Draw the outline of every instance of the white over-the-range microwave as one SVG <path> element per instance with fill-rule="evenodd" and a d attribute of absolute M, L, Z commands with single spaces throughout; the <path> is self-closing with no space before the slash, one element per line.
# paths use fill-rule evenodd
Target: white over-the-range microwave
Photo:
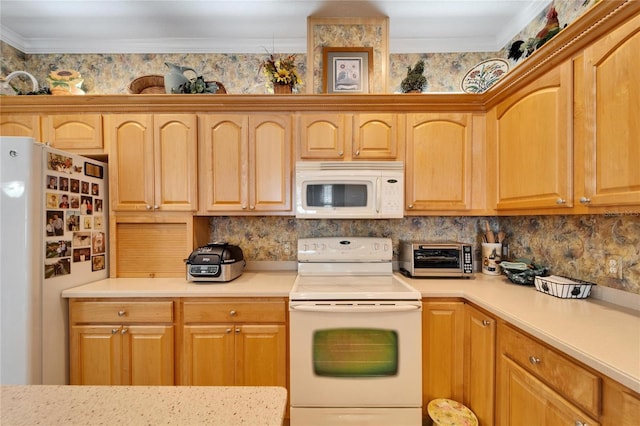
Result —
<path fill-rule="evenodd" d="M 349 162 L 331 161 L 305 161 L 296 163 L 295 190 L 296 218 L 375 219 L 402 218 L 404 214 L 404 162 L 386 161 L 367 162 L 353 161 Z"/>

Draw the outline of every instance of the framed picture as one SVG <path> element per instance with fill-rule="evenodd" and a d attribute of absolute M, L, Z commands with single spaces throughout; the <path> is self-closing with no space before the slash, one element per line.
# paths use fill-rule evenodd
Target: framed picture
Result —
<path fill-rule="evenodd" d="M 325 93 L 362 94 L 370 93 L 371 81 L 373 73 L 373 48 L 357 47 L 323 47 L 323 90 Z"/>

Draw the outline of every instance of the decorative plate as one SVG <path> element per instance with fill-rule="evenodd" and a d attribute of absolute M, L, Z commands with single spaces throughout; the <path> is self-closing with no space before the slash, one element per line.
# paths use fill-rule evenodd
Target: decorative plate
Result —
<path fill-rule="evenodd" d="M 483 93 L 503 77 L 509 70 L 509 65 L 507 61 L 497 58 L 493 58 L 481 62 L 476 65 L 467 72 L 462 81 L 461 86 L 462 90 L 467 93 Z"/>
<path fill-rule="evenodd" d="M 434 399 L 428 403 L 428 414 L 436 426 L 478 426 L 478 420 L 474 413 L 461 403 L 448 399 Z"/>

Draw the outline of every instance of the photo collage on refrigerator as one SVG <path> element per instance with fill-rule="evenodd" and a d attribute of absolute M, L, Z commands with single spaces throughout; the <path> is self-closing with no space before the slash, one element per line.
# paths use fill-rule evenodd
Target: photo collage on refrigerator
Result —
<path fill-rule="evenodd" d="M 45 279 L 70 274 L 74 267 L 79 267 L 90 261 L 90 272 L 106 269 L 106 217 L 104 213 L 104 204 L 106 187 L 103 176 L 102 166 L 83 161 L 79 163 L 74 158 L 61 154 L 49 152 L 47 157 L 45 196 Z"/>

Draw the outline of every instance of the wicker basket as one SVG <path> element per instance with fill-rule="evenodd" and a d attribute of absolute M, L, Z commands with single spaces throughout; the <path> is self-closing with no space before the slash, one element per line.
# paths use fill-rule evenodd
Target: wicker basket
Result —
<path fill-rule="evenodd" d="M 164 76 L 160 75 L 145 75 L 147 76 L 142 76 L 132 81 L 129 86 L 129 91 L 133 94 L 165 94 Z"/>

